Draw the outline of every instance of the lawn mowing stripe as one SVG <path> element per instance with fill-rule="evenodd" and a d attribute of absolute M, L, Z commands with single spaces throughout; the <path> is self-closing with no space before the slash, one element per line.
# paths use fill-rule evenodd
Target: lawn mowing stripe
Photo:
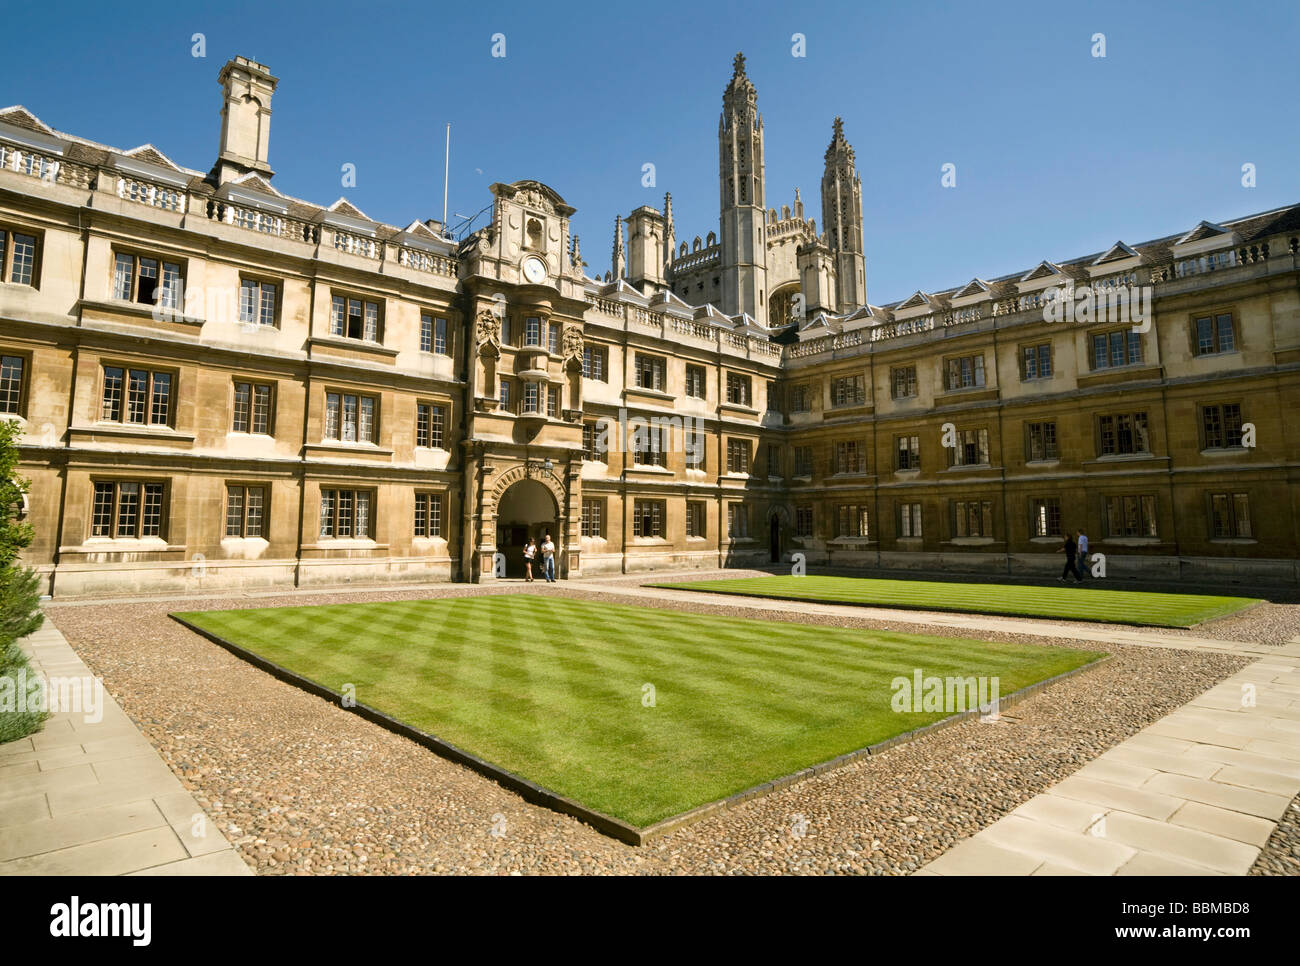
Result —
<path fill-rule="evenodd" d="M 1008 683 L 1037 680 L 1087 661 L 1090 653 L 962 641 L 676 613 L 644 608 L 519 595 L 387 604 L 325 605 L 305 625 L 298 614 L 193 615 L 194 622 L 230 637 L 247 628 L 252 648 L 319 681 L 323 674 L 369 683 L 358 699 L 522 776 L 641 826 L 938 719 L 939 713 L 892 714 L 888 708 L 890 678 L 919 665 L 926 674 L 1001 675 Z M 655 683 L 660 701 L 653 710 L 640 706 L 640 684 Z M 284 641 L 280 627 L 311 627 Z"/>

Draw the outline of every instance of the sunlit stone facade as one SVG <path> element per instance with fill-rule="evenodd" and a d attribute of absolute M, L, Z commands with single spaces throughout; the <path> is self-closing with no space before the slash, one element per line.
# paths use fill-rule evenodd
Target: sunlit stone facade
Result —
<path fill-rule="evenodd" d="M 574 210 L 552 187 L 533 181 L 494 185 L 491 221 L 459 240 L 434 221 L 382 225 L 344 199 L 322 207 L 280 193 L 269 165 L 270 103 L 278 82 L 265 66 L 238 57 L 223 68 L 221 150 L 209 173 L 183 168 L 151 145 L 123 151 L 55 131 L 19 106 L 0 113 L 0 410 L 23 425 L 22 454 L 36 539 L 26 555 L 59 597 L 494 578 L 519 572 L 522 541 L 549 531 L 558 543 L 560 575 L 787 562 L 798 552 L 812 565 L 1031 573 L 1059 571 L 1061 531 L 1084 526 L 1112 575 L 1295 582 L 1300 508 L 1300 432 L 1289 417 L 1300 405 L 1300 207 L 1199 225 L 1151 242 L 1127 245 L 881 306 L 867 302 L 860 179 L 839 118 L 824 156 L 819 230 L 796 191 L 793 206 L 767 207 L 758 96 L 739 56 L 724 92 L 719 129 L 719 225 L 702 240 L 679 244 L 671 199 L 618 216 L 610 270 L 596 279 L 569 227 Z M 1083 293 L 1120 291 L 1129 315 L 1100 310 Z"/>

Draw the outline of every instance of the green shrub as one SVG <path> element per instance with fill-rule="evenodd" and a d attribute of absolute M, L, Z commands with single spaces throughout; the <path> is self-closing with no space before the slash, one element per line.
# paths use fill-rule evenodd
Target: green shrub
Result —
<path fill-rule="evenodd" d="M 6 650 L 5 660 L 13 653 L 17 659 L 0 668 L 0 745 L 22 738 L 39 730 L 49 713 L 43 709 L 42 694 L 37 677 L 28 664 L 26 657 L 15 645 Z M 20 687 L 28 691 L 25 697 L 19 694 Z"/>
<path fill-rule="evenodd" d="M 39 703 L 39 682 L 17 641 L 41 627 L 44 617 L 39 608 L 40 590 L 38 575 L 30 568 L 18 564 L 18 556 L 30 544 L 34 534 L 31 524 L 19 520 L 24 497 L 30 482 L 17 476 L 19 455 L 16 439 L 19 429 L 17 422 L 0 421 L 0 744 L 21 738 L 38 730 L 48 716 Z M 19 694 L 20 689 L 27 689 L 27 695 Z"/>

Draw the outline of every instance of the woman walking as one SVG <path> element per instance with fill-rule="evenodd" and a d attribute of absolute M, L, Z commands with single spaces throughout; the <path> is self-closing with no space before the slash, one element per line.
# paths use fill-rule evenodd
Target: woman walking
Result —
<path fill-rule="evenodd" d="M 529 537 L 523 550 L 524 563 L 525 567 L 525 578 L 526 582 L 533 582 L 532 565 L 536 552 L 536 546 L 531 537 Z"/>

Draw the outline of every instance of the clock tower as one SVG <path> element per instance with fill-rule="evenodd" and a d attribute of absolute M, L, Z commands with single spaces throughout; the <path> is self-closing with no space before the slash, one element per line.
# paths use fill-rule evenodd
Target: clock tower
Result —
<path fill-rule="evenodd" d="M 580 560 L 583 314 L 586 310 L 585 275 L 570 236 L 570 218 L 575 211 L 554 190 L 536 180 L 491 185 L 495 199 L 491 223 L 466 238 L 459 251 L 470 322 L 466 379 L 470 398 L 464 442 L 464 485 L 477 499 L 464 501 L 462 568 L 464 578 L 478 583 L 513 575 L 522 568 L 522 544 L 530 539 L 540 545 L 548 532 L 557 546 L 557 575 L 562 577 L 579 572 Z"/>

